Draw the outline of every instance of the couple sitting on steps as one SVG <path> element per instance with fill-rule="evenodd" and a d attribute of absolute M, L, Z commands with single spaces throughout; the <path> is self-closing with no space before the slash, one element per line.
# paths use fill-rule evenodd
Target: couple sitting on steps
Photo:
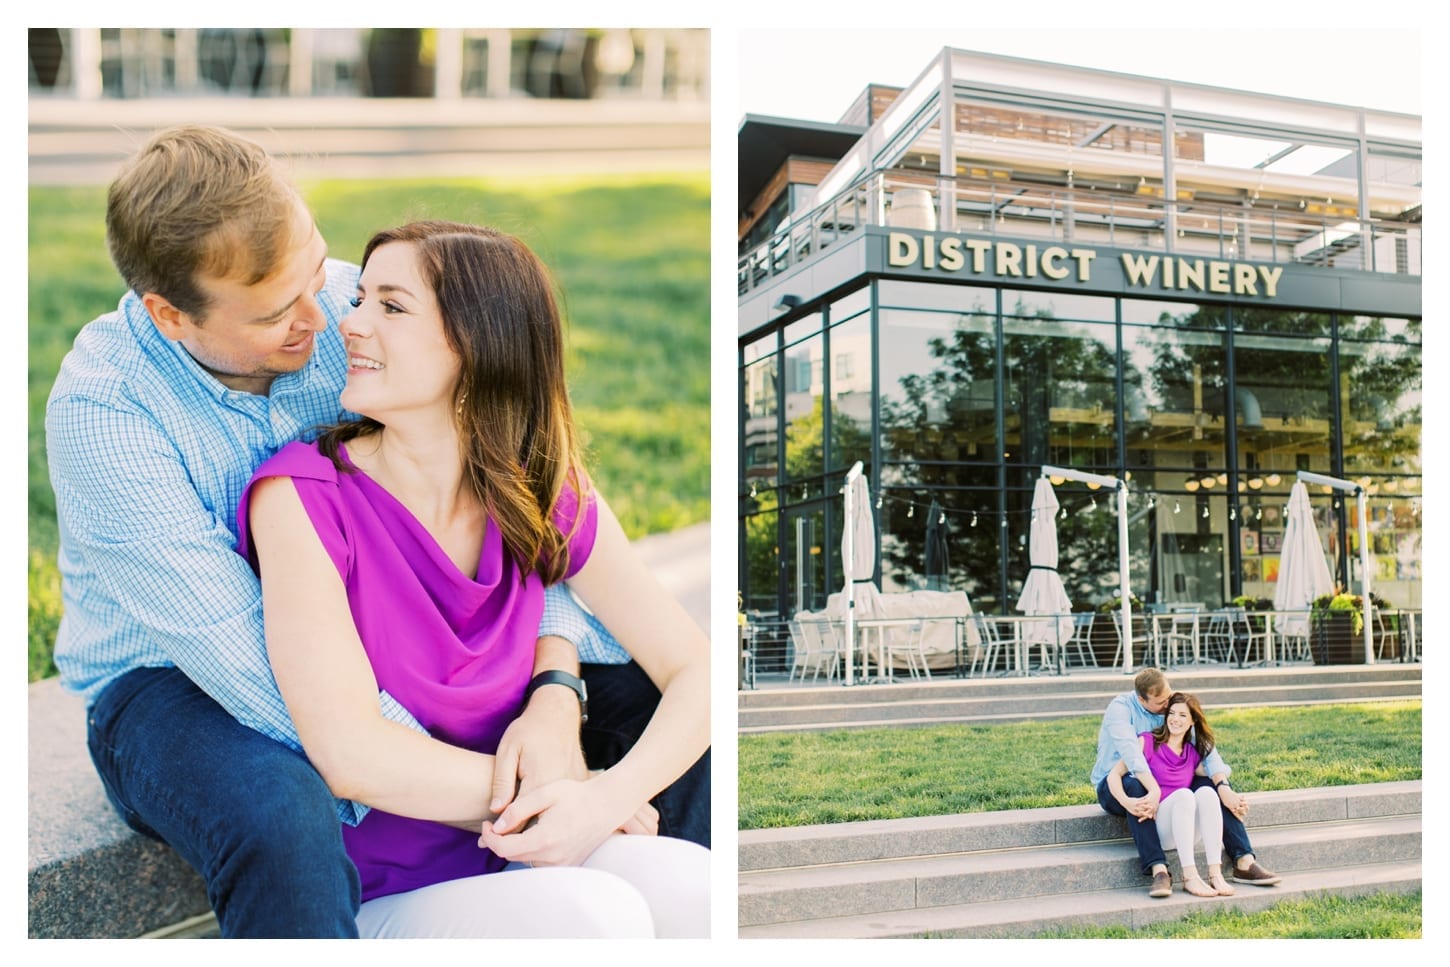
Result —
<path fill-rule="evenodd" d="M 1101 807 L 1111 815 L 1127 817 L 1144 875 L 1152 874 L 1151 897 L 1164 898 L 1172 893 L 1172 879 L 1166 863 L 1165 848 L 1176 848 L 1183 871 L 1183 889 L 1197 896 L 1231 895 L 1235 889 L 1227 880 L 1256 886 L 1274 886 L 1282 878 L 1258 865 L 1244 825 L 1249 801 L 1230 787 L 1230 771 L 1215 746 L 1214 736 L 1194 695 L 1173 691 L 1161 669 L 1145 668 L 1135 675 L 1134 690 L 1115 697 L 1105 711 L 1098 738 L 1098 754 L 1091 776 Z M 1203 842 L 1208 872 L 1207 883 L 1198 875 L 1194 852 L 1195 840 Z M 1226 849 L 1233 864 L 1227 879 L 1218 863 Z"/>

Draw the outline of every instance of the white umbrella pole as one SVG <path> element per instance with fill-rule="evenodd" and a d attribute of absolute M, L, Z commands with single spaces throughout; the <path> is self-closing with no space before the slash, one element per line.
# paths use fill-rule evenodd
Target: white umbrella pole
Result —
<path fill-rule="evenodd" d="M 1119 481 L 1117 492 L 1118 525 L 1120 546 L 1119 557 L 1123 637 L 1124 673 L 1130 673 L 1133 667 L 1132 644 L 1132 621 L 1128 545 L 1127 486 Z"/>
<path fill-rule="evenodd" d="M 854 547 L 853 483 L 862 474 L 863 462 L 857 461 L 847 474 L 845 484 L 844 515 L 844 525 L 845 551 L 843 555 L 843 569 L 846 586 L 845 650 L 846 666 L 844 683 L 847 687 L 853 685 L 854 643 L 854 578 L 853 569 Z"/>
<path fill-rule="evenodd" d="M 1345 492 L 1353 492 L 1357 495 L 1359 543 L 1360 549 L 1363 640 L 1365 664 L 1374 664 L 1372 637 L 1373 606 L 1371 594 L 1371 579 L 1367 521 L 1367 491 L 1355 482 L 1327 476 L 1307 471 L 1298 471 L 1298 479 L 1307 483 L 1315 483 Z"/>
<path fill-rule="evenodd" d="M 1365 655 L 1365 664 L 1374 664 L 1372 637 L 1373 604 L 1371 590 L 1371 563 L 1367 532 L 1367 492 L 1362 487 L 1358 491 L 1358 511 L 1362 582 L 1363 640 Z"/>

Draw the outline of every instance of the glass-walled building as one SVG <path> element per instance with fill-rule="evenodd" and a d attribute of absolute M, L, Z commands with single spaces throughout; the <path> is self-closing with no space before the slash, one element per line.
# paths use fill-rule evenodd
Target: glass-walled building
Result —
<path fill-rule="evenodd" d="M 1215 608 L 1238 596 L 1273 598 L 1289 490 L 1301 469 L 1357 481 L 1368 493 L 1373 590 L 1398 608 L 1421 607 L 1421 118 L 946 49 L 904 91 L 872 85 L 836 126 L 750 116 L 741 125 L 739 241 L 740 586 L 747 611 L 780 616 L 821 608 L 841 586 L 842 481 L 857 460 L 870 482 L 877 532 L 876 582 L 884 593 L 938 587 L 965 591 L 978 612 L 1010 613 L 1027 575 L 1033 485 L 1046 465 L 1127 479 L 1132 593 L 1149 603 L 1198 602 Z M 1087 611 L 1118 594 L 1118 527 L 1112 494 L 1064 481 L 1058 488 L 1059 570 L 1075 607 Z M 1311 489 L 1312 504 L 1340 585 L 1359 587 L 1356 500 Z"/>

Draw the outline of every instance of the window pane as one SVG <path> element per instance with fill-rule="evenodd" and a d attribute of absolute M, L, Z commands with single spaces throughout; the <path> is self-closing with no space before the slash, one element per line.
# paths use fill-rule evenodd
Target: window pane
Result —
<path fill-rule="evenodd" d="M 832 357 L 831 388 L 831 416 L 832 420 L 830 462 L 833 469 L 846 470 L 858 459 L 869 464 L 871 453 L 871 434 L 874 399 L 871 389 L 871 335 L 869 314 L 861 314 L 830 330 L 830 350 Z"/>
<path fill-rule="evenodd" d="M 995 462 L 997 451 L 995 406 L 996 386 L 996 337 L 992 317 L 984 307 L 980 313 L 960 314 L 898 310 L 881 310 L 880 364 L 882 447 L 887 460 Z"/>
<path fill-rule="evenodd" d="M 823 335 L 817 334 L 784 349 L 782 356 L 784 409 L 786 424 L 785 457 L 788 479 L 794 481 L 819 475 L 824 469 L 823 401 L 824 385 L 823 354 Z"/>

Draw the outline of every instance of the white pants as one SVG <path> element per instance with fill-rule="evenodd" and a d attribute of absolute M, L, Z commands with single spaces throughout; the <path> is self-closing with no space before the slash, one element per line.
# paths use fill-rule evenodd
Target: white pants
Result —
<path fill-rule="evenodd" d="M 443 882 L 409 892 L 376 898 L 362 904 L 357 921 L 363 938 L 563 938 L 658 937 L 707 938 L 709 934 L 709 850 L 686 840 L 640 835 L 612 835 L 580 867 L 510 867 L 498 873 Z"/>
<path fill-rule="evenodd" d="M 1214 787 L 1204 786 L 1195 791 L 1184 788 L 1176 790 L 1160 803 L 1155 822 L 1163 849 L 1176 849 L 1181 867 L 1186 875 L 1189 870 L 1196 870 L 1194 847 L 1196 839 L 1203 843 L 1206 859 L 1210 870 L 1221 862 L 1223 847 L 1223 832 L 1220 800 Z"/>

